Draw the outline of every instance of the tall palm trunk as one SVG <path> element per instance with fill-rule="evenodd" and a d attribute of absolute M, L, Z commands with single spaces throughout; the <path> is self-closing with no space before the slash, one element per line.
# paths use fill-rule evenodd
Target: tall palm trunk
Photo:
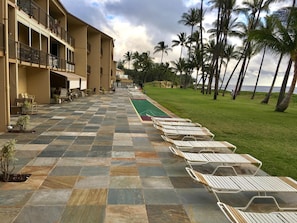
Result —
<path fill-rule="evenodd" d="M 272 93 L 272 91 L 274 87 L 275 82 L 277 77 L 279 68 L 283 57 L 283 54 L 281 54 L 278 62 L 276 70 L 274 76 L 270 89 L 266 96 L 261 102 L 263 104 L 268 104 L 270 97 Z"/>
<path fill-rule="evenodd" d="M 290 102 L 290 100 L 294 92 L 297 79 L 297 54 L 294 59 L 294 73 L 291 85 L 287 94 L 284 98 L 281 103 L 277 105 L 275 111 L 281 112 L 285 111 L 288 107 Z"/>
<path fill-rule="evenodd" d="M 279 95 L 277 105 L 279 105 L 284 98 L 285 96 L 286 88 L 290 73 L 290 72 L 292 65 L 293 62 L 292 59 L 290 59 L 288 64 L 287 68 L 282 84 Z"/>
<path fill-rule="evenodd" d="M 233 70 L 228 79 L 223 92 L 222 95 L 223 96 L 224 96 L 227 88 L 236 70 L 239 65 L 240 61 L 241 63 L 242 55 L 239 60 L 237 62 L 234 68 L 233 69 Z"/>
<path fill-rule="evenodd" d="M 261 72 L 263 64 L 263 63 L 265 56 L 267 47 L 264 47 L 263 55 L 262 56 L 260 66 L 259 68 L 257 77 L 255 85 L 252 96 L 251 95 L 251 99 L 254 99 L 256 91 L 258 84 L 259 79 Z"/>

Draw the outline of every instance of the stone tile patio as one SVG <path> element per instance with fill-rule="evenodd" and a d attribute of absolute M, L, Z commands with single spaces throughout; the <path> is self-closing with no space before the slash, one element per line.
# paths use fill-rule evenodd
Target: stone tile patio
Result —
<path fill-rule="evenodd" d="M 129 95 L 127 89 L 117 89 L 115 94 L 97 95 L 77 99 L 72 102 L 59 105 L 48 105 L 40 106 L 38 115 L 32 115 L 29 128 L 36 130 L 36 133 L 5 133 L 0 135 L 0 145 L 13 138 L 17 139 L 17 156 L 16 171 L 20 173 L 29 173 L 33 175 L 24 183 L 0 183 L 0 216 L 1 222 L 26 223 L 63 223 L 87 222 L 117 223 L 170 223 L 175 222 L 182 223 L 197 222 L 214 223 L 218 222 L 223 223 L 228 221 L 217 207 L 215 196 L 208 191 L 202 186 L 192 181 L 185 171 L 185 162 L 181 159 L 172 155 L 168 149 L 168 144 L 161 139 L 159 131 L 154 128 L 150 122 L 145 123 L 140 120 L 129 100 Z M 245 205 L 246 197 L 229 195 L 225 199 L 232 199 Z"/>

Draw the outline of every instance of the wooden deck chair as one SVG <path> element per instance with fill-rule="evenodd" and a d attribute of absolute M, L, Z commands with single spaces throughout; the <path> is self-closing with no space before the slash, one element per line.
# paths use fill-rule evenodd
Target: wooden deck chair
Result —
<path fill-rule="evenodd" d="M 186 170 L 192 179 L 206 186 L 210 191 L 214 192 L 214 194 L 219 201 L 218 193 L 228 193 L 251 192 L 256 192 L 260 196 L 265 196 L 269 193 L 283 192 L 288 193 L 297 193 L 297 182 L 293 179 L 289 177 L 265 176 L 242 176 L 244 175 L 236 176 L 216 176 L 207 174 L 203 174 L 186 166 Z"/>
<path fill-rule="evenodd" d="M 193 169 L 193 165 L 218 164 L 218 165 L 215 169 L 212 174 L 216 173 L 218 169 L 223 168 L 231 168 L 236 175 L 238 173 L 237 172 L 234 167 L 236 165 L 253 165 L 257 167 L 253 175 L 255 175 L 261 167 L 262 166 L 262 162 L 260 161 L 248 154 L 236 154 L 232 153 L 228 154 L 210 153 L 199 153 L 183 152 L 179 150 L 169 146 L 169 150 L 175 155 L 182 157 L 191 168 Z"/>
<path fill-rule="evenodd" d="M 296 223 L 297 221 L 297 211 L 287 211 L 268 212 L 261 213 L 263 212 L 256 212 L 244 211 L 240 209 L 230 206 L 222 202 L 218 202 L 217 204 L 227 218 L 231 223 Z"/>
<path fill-rule="evenodd" d="M 182 151 L 186 151 L 205 152 L 209 152 L 207 151 L 214 152 L 221 152 L 228 153 L 232 152 L 233 154 L 236 150 L 238 148 L 234 145 L 226 141 L 213 141 L 215 140 L 207 141 L 191 141 L 175 140 L 163 135 L 160 136 L 164 139 L 164 141 L 171 143 L 175 148 L 176 148 Z"/>

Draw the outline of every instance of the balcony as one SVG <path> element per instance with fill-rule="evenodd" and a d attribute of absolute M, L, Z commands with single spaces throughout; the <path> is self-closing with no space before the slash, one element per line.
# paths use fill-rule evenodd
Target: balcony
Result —
<path fill-rule="evenodd" d="M 75 41 L 75 39 L 65 30 L 63 28 L 58 22 L 59 20 L 54 18 L 46 13 L 38 4 L 31 0 L 18 0 L 17 3 L 20 9 L 40 24 L 47 28 L 58 37 L 65 41 L 70 45 L 74 47 Z"/>
<path fill-rule="evenodd" d="M 42 65 L 54 70 L 60 70 L 74 72 L 75 67 L 74 63 L 69 62 L 64 59 L 58 57 L 39 50 L 33 48 L 25 44 L 18 42 L 16 42 L 10 39 L 9 42 L 9 58 L 12 59 L 17 59 L 21 62 L 26 62 L 31 64 L 35 64 L 40 66 Z"/>

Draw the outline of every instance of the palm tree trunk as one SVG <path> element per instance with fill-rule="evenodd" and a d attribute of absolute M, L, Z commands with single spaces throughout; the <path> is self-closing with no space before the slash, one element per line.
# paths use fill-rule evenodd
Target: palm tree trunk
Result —
<path fill-rule="evenodd" d="M 223 92 L 222 95 L 223 97 L 225 94 L 225 92 L 229 84 L 229 83 L 231 80 L 233 76 L 233 75 L 235 72 L 242 58 L 241 56 L 234 68 L 231 74 L 230 75 L 229 79 L 228 79 Z"/>
<path fill-rule="evenodd" d="M 264 59 L 265 58 L 266 50 L 268 48 L 264 47 L 264 49 L 260 65 L 258 72 L 258 73 L 255 85 L 252 96 L 251 95 L 251 99 L 254 99 L 258 83 L 262 68 Z"/>
<path fill-rule="evenodd" d="M 275 111 L 282 112 L 283 112 L 288 108 L 290 101 L 291 98 L 294 92 L 297 78 L 297 56 L 294 61 L 294 74 L 291 85 L 287 94 L 279 105 L 277 105 Z"/>
<path fill-rule="evenodd" d="M 282 84 L 279 95 L 277 105 L 279 105 L 284 98 L 285 96 L 286 88 L 290 73 L 290 72 L 292 65 L 292 61 L 293 63 L 292 59 L 290 59 L 288 64 L 287 68 Z"/>
<path fill-rule="evenodd" d="M 273 90 L 276 79 L 278 72 L 283 56 L 283 54 L 281 54 L 279 60 L 279 62 L 278 62 L 274 77 L 269 91 L 266 96 L 261 102 L 263 104 L 268 104 L 272 91 Z"/>

